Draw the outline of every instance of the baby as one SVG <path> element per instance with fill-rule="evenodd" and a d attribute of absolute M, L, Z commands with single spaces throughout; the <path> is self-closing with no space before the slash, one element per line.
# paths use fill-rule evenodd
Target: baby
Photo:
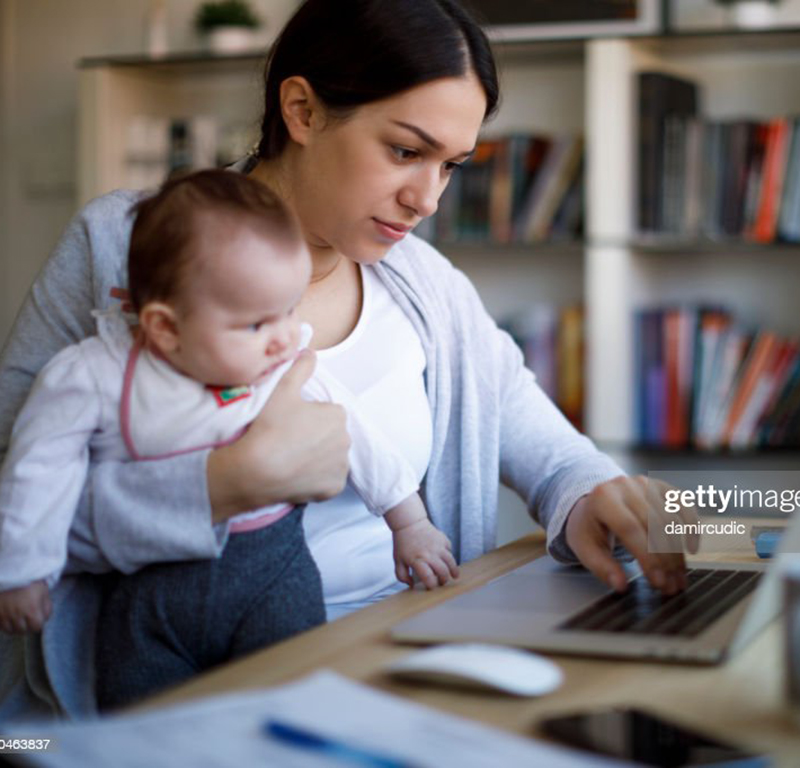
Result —
<path fill-rule="evenodd" d="M 264 405 L 280 379 L 309 340 L 311 329 L 298 320 L 295 310 L 309 284 L 312 262 L 295 220 L 268 188 L 242 175 L 225 171 L 204 171 L 166 183 L 158 194 L 137 204 L 129 254 L 129 297 L 139 325 L 131 327 L 120 311 L 96 312 L 98 335 L 60 351 L 41 371 L 17 420 L 0 479 L 0 630 L 8 632 L 40 631 L 50 612 L 49 591 L 64 569 L 68 534 L 90 461 L 151 460 L 225 444 L 240 436 Z M 392 449 L 385 437 L 362 418 L 352 395 L 319 365 L 302 392 L 307 399 L 335 401 L 346 407 L 351 442 L 349 480 L 374 515 L 383 515 L 393 534 L 397 578 L 411 586 L 411 572 L 429 568 L 441 584 L 458 573 L 447 538 L 431 524 L 418 493 L 419 480 L 410 465 Z M 300 510 L 284 503 L 232 518 L 226 550 L 234 539 L 273 527 L 301 538 Z M 306 600 L 312 619 L 293 609 L 297 631 L 320 621 L 319 576 L 303 541 L 274 543 L 280 552 L 301 552 L 309 572 Z M 249 642 L 247 650 L 277 639 L 259 636 Z M 248 583 L 249 601 L 264 585 Z M 271 552 L 258 552 L 259 559 L 269 559 Z"/>

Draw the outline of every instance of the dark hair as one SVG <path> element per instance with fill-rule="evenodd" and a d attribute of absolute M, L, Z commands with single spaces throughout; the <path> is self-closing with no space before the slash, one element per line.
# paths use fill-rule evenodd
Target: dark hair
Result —
<path fill-rule="evenodd" d="M 167 181 L 156 194 L 138 202 L 131 210 L 135 216 L 128 254 L 128 288 L 133 309 L 138 313 L 147 302 L 172 300 L 179 293 L 186 266 L 190 263 L 194 250 L 193 246 L 203 235 L 203 218 L 211 214 L 215 217 L 214 225 L 219 225 L 221 216 L 235 217 L 237 225 L 242 224 L 263 232 L 265 236 L 293 243 L 301 240 L 300 230 L 294 217 L 279 198 L 264 185 L 242 174 L 221 170 L 204 170 Z"/>
<path fill-rule="evenodd" d="M 287 78 L 298 75 L 306 78 L 322 102 L 334 116 L 344 117 L 356 107 L 392 96 L 415 86 L 444 77 L 461 77 L 473 70 L 485 91 L 487 102 L 485 117 L 493 115 L 498 106 L 499 88 L 495 63 L 489 43 L 482 29 L 457 0 L 306 0 L 286 25 L 271 50 L 265 69 L 265 106 L 257 155 L 264 160 L 280 156 L 287 143 L 288 133 L 281 113 L 280 85 Z"/>

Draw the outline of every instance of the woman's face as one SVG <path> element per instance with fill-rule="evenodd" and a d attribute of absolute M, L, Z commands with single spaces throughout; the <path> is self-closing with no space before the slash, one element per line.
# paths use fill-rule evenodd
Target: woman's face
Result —
<path fill-rule="evenodd" d="M 393 97 L 362 106 L 345 120 L 318 121 L 301 150 L 293 202 L 312 249 L 330 247 L 359 263 L 375 263 L 424 218 L 435 213 L 441 195 L 458 166 L 467 160 L 474 148 L 486 110 L 486 96 L 477 78 L 472 74 L 461 78 L 444 78 L 418 86 Z"/>

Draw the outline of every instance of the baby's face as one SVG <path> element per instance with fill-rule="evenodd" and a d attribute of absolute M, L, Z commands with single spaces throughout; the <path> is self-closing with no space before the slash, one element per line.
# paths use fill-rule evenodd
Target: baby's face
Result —
<path fill-rule="evenodd" d="M 205 384 L 228 387 L 257 383 L 282 364 L 296 356 L 300 339 L 300 322 L 294 310 L 308 285 L 311 267 L 309 254 L 304 244 L 274 243 L 259 233 L 244 229 L 222 244 L 216 246 L 216 252 L 203 255 L 195 269 L 192 265 L 184 290 L 188 297 L 180 303 L 177 320 L 179 343 L 173 362 L 185 374 Z"/>

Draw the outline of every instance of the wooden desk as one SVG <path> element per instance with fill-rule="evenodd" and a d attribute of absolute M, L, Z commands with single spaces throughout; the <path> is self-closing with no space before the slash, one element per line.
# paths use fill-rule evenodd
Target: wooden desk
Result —
<path fill-rule="evenodd" d="M 432 592 L 406 591 L 371 607 L 203 675 L 186 684 L 151 699 L 139 708 L 149 709 L 222 692 L 274 685 L 290 681 L 318 668 L 330 668 L 346 676 L 418 702 L 520 734 L 534 735 L 536 722 L 547 715 L 603 705 L 641 705 L 690 726 L 701 727 L 710 733 L 774 755 L 779 768 L 800 767 L 800 723 L 795 724 L 783 705 L 781 628 L 777 622 L 765 630 L 743 653 L 721 667 L 700 667 L 585 659 L 563 656 L 554 657 L 565 671 L 565 683 L 559 691 L 539 699 L 520 699 L 498 694 L 395 682 L 381 671 L 388 662 L 409 652 L 409 647 L 391 643 L 388 630 L 392 625 L 442 600 L 490 580 L 544 553 L 542 537 L 533 535 L 507 545 L 463 567 L 459 582 Z"/>

